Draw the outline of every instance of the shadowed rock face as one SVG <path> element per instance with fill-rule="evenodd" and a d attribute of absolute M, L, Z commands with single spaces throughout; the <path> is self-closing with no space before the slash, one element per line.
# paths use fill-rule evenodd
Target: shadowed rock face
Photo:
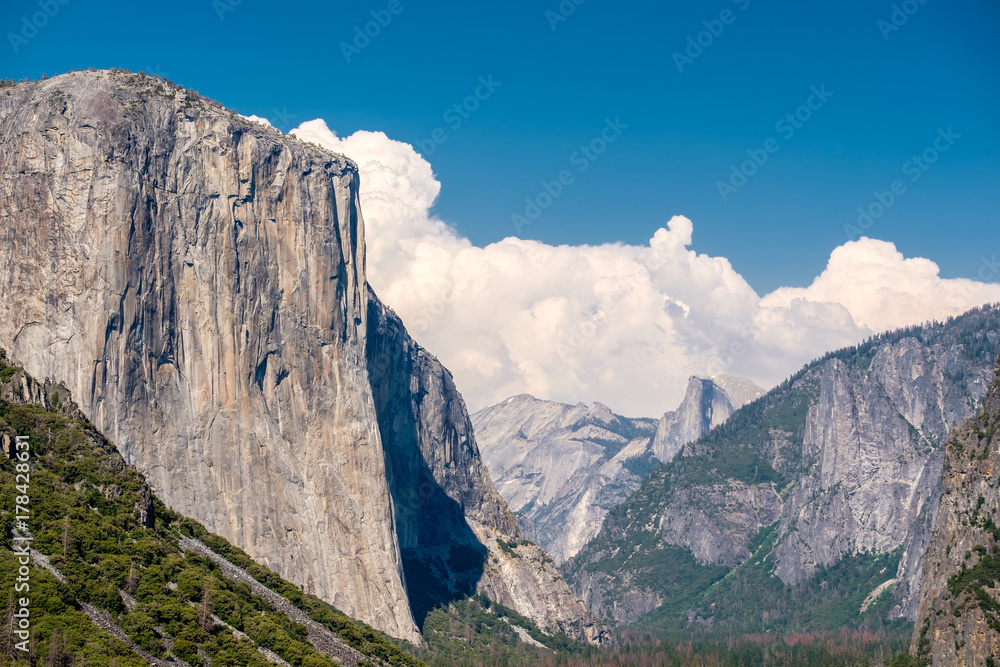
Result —
<path fill-rule="evenodd" d="M 387 463 L 389 480 L 410 601 L 419 624 L 432 606 L 479 591 L 532 618 L 544 629 L 564 632 L 583 641 L 604 642 L 610 638 L 579 600 L 573 597 L 551 559 L 536 545 L 524 542 L 516 520 L 496 490 L 480 458 L 470 419 L 451 375 L 440 362 L 408 337 L 400 319 L 372 296 L 369 301 L 368 338 L 369 369 Z M 511 547 L 500 548 L 498 540 Z"/>
<path fill-rule="evenodd" d="M 85 414 L 118 445 L 168 504 L 237 544 L 283 576 L 305 586 L 345 611 L 394 636 L 419 641 L 405 582 L 405 554 L 416 548 L 468 548 L 445 563 L 447 581 L 460 581 L 488 546 L 469 535 L 449 532 L 463 515 L 488 530 L 511 532 L 509 512 L 483 475 L 463 405 L 446 371 L 434 364 L 369 369 L 369 317 L 382 307 L 368 288 L 364 270 L 364 232 L 358 205 L 358 168 L 349 160 L 267 129 L 152 77 L 110 72 L 80 72 L 0 90 L 0 342 L 35 375 L 62 380 L 78 399 Z M 403 359 L 417 348 L 399 325 L 392 340 L 374 338 L 388 357 Z M 564 607 L 564 626 L 588 626 L 587 612 L 578 601 L 577 618 L 559 595 L 536 601 Z M 436 392 L 414 411 L 402 397 L 422 386 Z M 381 429 L 398 425 L 420 435 L 415 438 L 383 437 Z M 415 490 L 433 501 L 409 508 L 399 501 Z M 540 575 L 530 583 L 516 577 L 502 580 L 510 587 L 539 586 Z"/>
<path fill-rule="evenodd" d="M 951 432 L 946 453 L 940 501 L 935 528 L 925 555 L 912 650 L 933 665 L 981 666 L 993 663 L 1000 657 L 1000 597 L 996 582 L 1000 549 L 1000 484 L 1000 456 L 997 433 L 1000 428 L 1000 371 L 1000 366 L 979 414 L 957 425 Z"/>

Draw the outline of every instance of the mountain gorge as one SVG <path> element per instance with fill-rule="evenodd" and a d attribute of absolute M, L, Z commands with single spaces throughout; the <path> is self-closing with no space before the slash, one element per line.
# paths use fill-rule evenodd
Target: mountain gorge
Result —
<path fill-rule="evenodd" d="M 408 336 L 401 323 L 368 288 L 357 168 L 351 161 L 247 120 L 162 79 L 122 72 L 89 71 L 0 88 L 0 343 L 34 375 L 65 383 L 88 418 L 104 432 L 172 510 L 192 517 L 283 577 L 389 635 L 420 644 L 419 622 L 435 606 L 477 591 L 527 617 L 548 633 L 565 632 L 582 641 L 603 642 L 606 632 L 575 597 L 540 547 L 527 543 L 483 468 L 467 414 L 449 373 Z"/>
<path fill-rule="evenodd" d="M 726 420 L 735 409 L 764 392 L 749 380 L 723 374 L 712 378 L 690 377 L 685 397 L 677 409 L 664 414 L 660 420 L 621 417 L 601 403 L 569 405 L 519 395 L 475 413 L 472 418 L 484 460 L 503 497 L 516 514 L 523 530 L 560 564 L 573 556 L 597 534 L 607 513 L 634 491 L 657 460 L 669 461 L 684 444 L 694 440 Z"/>
<path fill-rule="evenodd" d="M 638 490 L 609 514 L 599 535 L 562 567 L 577 591 L 598 615 L 611 621 L 674 630 L 701 626 L 751 632 L 832 629 L 859 622 L 914 618 L 923 560 L 937 511 L 945 442 L 950 426 L 975 413 L 990 381 L 1000 344 L 1000 311 L 991 305 L 951 320 L 880 335 L 860 346 L 835 352 L 809 365 L 764 396 L 741 408 L 724 424 L 683 448 L 672 461 L 653 470 Z"/>

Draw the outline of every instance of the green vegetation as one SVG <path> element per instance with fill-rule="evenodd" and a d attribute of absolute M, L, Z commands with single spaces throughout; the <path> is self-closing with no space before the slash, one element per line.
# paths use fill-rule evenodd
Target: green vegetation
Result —
<path fill-rule="evenodd" d="M 599 650 L 572 640 L 561 634 L 551 635 L 545 633 L 532 621 L 506 606 L 491 601 L 484 595 L 478 594 L 430 611 L 426 617 L 423 630 L 426 645 L 414 653 L 432 665 L 536 665 L 558 653 L 564 656 L 596 654 Z M 519 628 L 541 646 L 537 646 L 523 642 L 515 628 Z"/>
<path fill-rule="evenodd" d="M 0 543 L 0 581 L 5 592 L 12 591 L 18 564 L 12 549 L 13 508 L 28 496 L 30 509 L 28 528 L 35 539 L 33 544 L 66 579 L 62 583 L 40 567 L 32 567 L 30 598 L 33 647 L 30 655 L 12 650 L 9 605 L 0 633 L 0 655 L 14 656 L 14 664 L 30 664 L 45 658 L 46 664 L 129 665 L 145 664 L 129 646 L 94 626 L 79 606 L 84 602 L 106 611 L 136 646 L 158 658 L 178 657 L 197 667 L 210 658 L 215 666 L 269 665 L 256 647 L 267 647 L 296 667 L 318 667 L 336 664 L 316 651 L 306 638 L 306 629 L 269 605 L 245 584 L 226 578 L 213 561 L 178 548 L 179 532 L 195 535 L 367 655 L 392 665 L 415 666 L 422 664 L 383 635 L 349 618 L 253 562 L 247 555 L 194 522 L 172 512 L 150 494 L 140 474 L 123 462 L 113 445 L 88 422 L 73 417 L 74 407 L 63 407 L 59 389 L 46 387 L 46 394 L 56 393 L 52 412 L 35 405 L 15 405 L 0 399 L 0 434 L 29 436 L 29 477 L 27 488 L 17 461 L 0 456 L 0 505 L 3 533 Z M 156 525 L 147 529 L 140 518 L 151 503 Z M 212 621 L 213 614 L 250 638 L 238 639 L 225 626 Z M 4 355 L 0 355 L 0 371 L 9 368 Z"/>
<path fill-rule="evenodd" d="M 995 588 L 1000 580 L 1000 557 L 986 553 L 986 547 L 978 546 L 974 551 L 980 556 L 973 567 L 965 567 L 958 573 L 949 578 L 948 588 L 954 601 L 953 608 L 958 616 L 971 605 L 978 606 L 983 612 L 988 623 L 994 631 L 1000 632 L 1000 602 L 988 591 Z M 962 595 L 968 593 L 968 598 Z"/>
<path fill-rule="evenodd" d="M 501 538 L 497 538 L 497 544 L 501 551 L 514 558 L 521 558 L 520 554 L 516 550 L 519 545 L 515 542 L 509 542 Z"/>
<path fill-rule="evenodd" d="M 890 631 L 841 631 L 834 633 L 797 633 L 782 637 L 767 633 L 737 635 L 709 630 L 684 637 L 666 637 L 662 634 L 642 631 L 623 631 L 618 646 L 601 648 L 572 643 L 552 645 L 557 651 L 526 644 L 518 639 L 514 626 L 528 629 L 535 626 L 529 621 L 481 596 L 473 596 L 428 613 L 424 629 L 425 646 L 417 650 L 417 655 L 432 665 L 446 667 L 517 667 L 529 665 L 543 667 L 640 667 L 665 666 L 677 667 L 732 666 L 804 667 L 818 665 L 829 667 L 883 667 L 888 663 L 905 667 L 924 667 L 920 663 L 897 662 L 910 659 L 904 654 L 910 634 Z"/>
<path fill-rule="evenodd" d="M 18 372 L 23 370 L 21 367 L 7 364 L 6 350 L 0 347 L 0 383 L 6 383 L 10 382 L 14 375 Z"/>
<path fill-rule="evenodd" d="M 843 628 L 864 629 L 874 632 L 883 631 L 908 635 L 913 628 L 910 622 L 888 622 L 884 620 L 892 604 L 891 589 L 887 589 L 861 613 L 860 609 L 871 592 L 894 576 L 899 562 L 899 550 L 888 554 L 861 554 L 846 557 L 829 568 L 823 568 L 805 581 L 788 587 L 772 574 L 773 558 L 770 552 L 777 532 L 769 528 L 770 534 L 754 555 L 701 595 L 658 609 L 644 617 L 639 625 L 644 629 L 679 636 L 690 631 L 687 616 L 681 615 L 689 608 L 696 618 L 712 619 L 712 631 L 735 634 L 770 633 L 781 636 L 797 633 L 836 632 Z"/>
<path fill-rule="evenodd" d="M 246 571 L 255 579 L 275 592 L 306 613 L 311 619 L 320 623 L 340 636 L 345 642 L 365 655 L 374 656 L 392 665 L 416 665 L 415 661 L 395 644 L 394 640 L 366 625 L 357 623 L 326 602 L 314 596 L 306 594 L 267 568 L 257 563 L 244 552 L 219 536 L 210 533 L 194 520 L 185 519 L 178 523 L 180 532 L 200 540 L 215 552 Z"/>

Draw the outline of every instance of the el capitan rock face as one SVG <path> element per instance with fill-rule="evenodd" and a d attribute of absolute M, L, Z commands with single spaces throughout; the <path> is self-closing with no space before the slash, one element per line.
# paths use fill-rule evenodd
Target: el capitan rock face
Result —
<path fill-rule="evenodd" d="M 64 381 L 90 419 L 110 437 L 169 505 L 229 539 L 286 578 L 310 588 L 337 607 L 394 636 L 419 641 L 404 573 L 412 550 L 465 546 L 482 554 L 490 547 L 465 534 L 453 545 L 432 530 L 440 517 L 445 531 L 467 519 L 470 531 L 514 535 L 517 526 L 481 468 L 461 399 L 437 360 L 408 367 L 372 364 L 372 344 L 391 358 L 419 350 L 399 324 L 392 338 L 380 338 L 381 305 L 368 287 L 364 269 L 364 231 L 358 204 L 358 172 L 353 162 L 249 121 L 161 80 L 137 74 L 79 72 L 0 90 L 0 343 L 34 375 Z M 579 601 L 574 612 L 566 585 L 502 571 L 491 579 L 485 572 L 474 585 L 508 590 L 515 603 L 533 595 L 564 612 L 544 627 L 576 629 L 584 639 L 592 622 Z M 469 573 L 464 553 L 442 565 L 456 582 Z M 410 405 L 402 397 L 421 384 L 436 394 Z M 384 437 L 381 431 L 401 423 L 414 431 L 415 437 Z M 433 501 L 399 506 L 415 485 Z"/>

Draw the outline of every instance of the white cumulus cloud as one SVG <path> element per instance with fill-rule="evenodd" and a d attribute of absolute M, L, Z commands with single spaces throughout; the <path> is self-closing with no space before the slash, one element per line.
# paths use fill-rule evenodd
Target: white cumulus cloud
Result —
<path fill-rule="evenodd" d="M 341 138 L 320 119 L 304 123 L 290 133 L 348 156 L 358 163 L 361 175 L 361 202 L 366 228 L 369 280 L 382 299 L 399 314 L 414 337 L 453 371 L 458 386 L 473 411 L 519 392 L 565 402 L 598 400 L 630 416 L 657 416 L 680 403 L 688 375 L 724 372 L 745 375 L 767 388 L 825 351 L 856 343 L 872 333 L 960 313 L 975 305 L 1000 300 L 1000 284 L 941 278 L 936 264 L 924 258 L 905 258 L 891 243 L 865 238 L 834 248 L 826 268 L 808 287 L 783 287 L 761 298 L 725 259 L 694 252 L 692 220 L 675 215 L 644 245 L 555 246 L 512 237 L 478 248 L 429 211 L 441 189 L 429 163 L 408 144 L 388 138 L 384 133 L 363 131 Z"/>

